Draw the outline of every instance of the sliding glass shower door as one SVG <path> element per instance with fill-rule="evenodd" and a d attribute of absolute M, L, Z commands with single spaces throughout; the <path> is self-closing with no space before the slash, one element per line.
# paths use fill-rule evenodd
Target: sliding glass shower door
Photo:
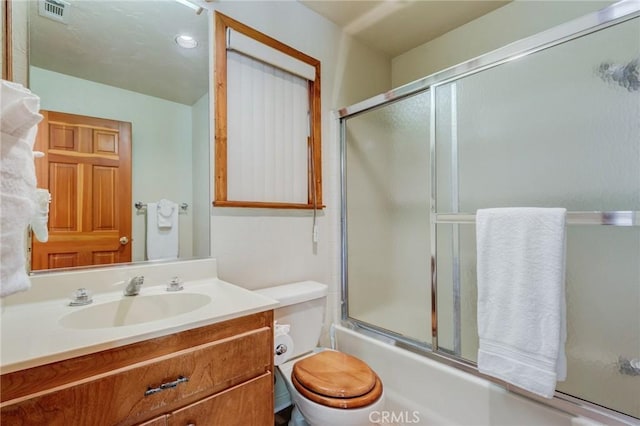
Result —
<path fill-rule="evenodd" d="M 504 207 L 563 207 L 568 210 L 566 268 L 567 343 L 568 376 L 556 388 L 554 403 L 573 414 L 590 415 L 604 406 L 599 418 L 615 418 L 631 424 L 640 418 L 640 187 L 640 10 L 614 18 L 615 6 L 607 23 L 576 30 L 589 22 L 599 22 L 608 14 L 595 14 L 571 31 L 548 32 L 540 44 L 525 43 L 522 52 L 508 45 L 504 57 L 494 52 L 341 111 L 343 200 L 343 318 L 356 327 L 370 328 L 383 340 L 414 349 L 475 374 L 478 346 L 475 214 L 478 209 Z"/>
<path fill-rule="evenodd" d="M 558 383 L 558 391 L 640 418 L 640 368 L 634 368 L 640 358 L 640 230 L 637 213 L 640 207 L 640 17 L 501 65 L 433 87 L 435 96 L 436 212 L 454 218 L 476 213 L 476 209 L 502 207 L 564 207 L 570 212 L 614 212 L 627 219 L 613 226 L 568 221 L 566 271 L 568 337 L 567 341 L 568 375 L 566 381 Z M 451 219 L 437 222 L 438 348 L 475 363 L 478 347 L 475 225 Z"/>
<path fill-rule="evenodd" d="M 425 344 L 431 341 L 431 328 L 429 208 L 430 189 L 429 166 L 429 128 L 430 94 L 426 91 L 350 118 L 346 121 L 343 140 L 345 152 L 344 183 L 346 206 L 346 244 L 349 250 L 345 268 L 349 285 L 348 301 L 349 317 L 369 325 Z"/>

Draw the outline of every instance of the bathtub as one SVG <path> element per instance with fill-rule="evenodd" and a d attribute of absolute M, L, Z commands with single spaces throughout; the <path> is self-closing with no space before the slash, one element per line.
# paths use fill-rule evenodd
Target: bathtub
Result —
<path fill-rule="evenodd" d="M 604 424 L 593 420 L 572 415 L 509 391 L 501 386 L 448 365 L 383 342 L 339 325 L 334 325 L 336 348 L 366 361 L 379 375 L 384 385 L 387 401 L 384 412 L 376 416 L 381 425 L 480 426 L 592 426 Z"/>

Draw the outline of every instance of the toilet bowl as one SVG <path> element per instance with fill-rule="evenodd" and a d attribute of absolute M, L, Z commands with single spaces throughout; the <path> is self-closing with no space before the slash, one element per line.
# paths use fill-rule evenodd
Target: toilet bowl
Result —
<path fill-rule="evenodd" d="M 308 424 L 312 426 L 362 426 L 375 424 L 370 420 L 376 417 L 373 413 L 384 409 L 384 398 L 383 385 L 376 373 L 363 361 L 355 357 L 335 350 L 316 348 L 322 328 L 326 302 L 327 286 L 313 281 L 306 281 L 258 290 L 259 293 L 279 301 L 280 305 L 275 310 L 274 317 L 278 324 L 288 324 L 293 348 L 287 348 L 286 359 L 276 363 L 285 382 L 295 406 L 289 426 L 298 426 Z"/>
<path fill-rule="evenodd" d="M 321 349 L 319 352 L 286 362 L 278 367 L 283 376 L 288 388 L 295 407 L 310 426 L 318 426 L 336 425 L 345 426 L 360 426 L 376 424 L 370 420 L 376 417 L 371 414 L 384 409 L 384 395 L 382 383 L 376 374 L 363 362 L 349 355 L 327 349 Z M 351 371 L 351 363 L 352 359 L 362 364 L 370 371 L 359 380 L 346 380 L 352 374 L 359 374 L 363 372 L 362 367 Z M 296 421 L 295 414 L 288 426 L 300 426 L 301 422 Z M 345 357 L 351 358 L 350 362 L 342 363 Z M 321 359 L 329 354 L 332 359 Z"/>

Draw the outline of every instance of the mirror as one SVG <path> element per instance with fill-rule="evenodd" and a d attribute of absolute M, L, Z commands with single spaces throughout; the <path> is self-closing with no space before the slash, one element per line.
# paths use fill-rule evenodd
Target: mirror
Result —
<path fill-rule="evenodd" d="M 52 165 L 55 155 L 47 155 L 43 164 L 36 163 L 50 190 L 62 194 L 51 202 L 49 224 L 49 243 L 33 243 L 34 260 L 38 250 L 46 250 L 49 260 L 41 269 L 148 260 L 150 254 L 147 248 L 147 203 L 154 203 L 163 198 L 177 203 L 177 228 L 180 259 L 209 256 L 210 167 L 209 96 L 209 32 L 210 14 L 185 0 L 134 1 L 52 0 L 37 1 L 28 0 L 29 58 L 29 88 L 41 97 L 41 110 L 131 123 L 131 177 L 109 171 L 85 171 L 64 161 L 64 167 Z M 91 234 L 103 232 L 110 223 L 127 221 L 114 219 L 123 209 L 130 218 L 131 232 L 122 231 L 117 237 L 123 245 L 130 244 L 131 260 L 105 255 L 95 255 L 84 263 L 78 263 L 78 256 L 65 256 L 64 248 L 54 255 L 49 254 L 57 240 L 56 231 L 66 226 L 76 233 L 87 216 L 92 216 Z M 45 149 L 52 149 L 58 154 L 74 145 L 78 136 L 71 135 L 68 123 L 58 124 L 55 130 L 49 129 Z M 87 214 L 87 198 L 96 201 L 98 191 L 121 193 L 130 183 L 131 201 L 113 204 L 102 199 L 103 210 Z M 117 154 L 117 144 L 96 129 L 100 138 L 88 156 L 98 156 L 96 149 L 108 151 L 106 156 Z M 82 176 L 93 176 L 90 189 L 70 189 L 67 183 L 82 180 Z M 175 39 L 180 35 L 191 36 L 198 44 L 192 49 L 180 47 Z M 54 122 L 62 120 L 59 115 L 52 115 Z M 142 208 L 135 208 L 136 201 L 142 203 Z M 81 121 L 77 128 L 87 128 Z"/>

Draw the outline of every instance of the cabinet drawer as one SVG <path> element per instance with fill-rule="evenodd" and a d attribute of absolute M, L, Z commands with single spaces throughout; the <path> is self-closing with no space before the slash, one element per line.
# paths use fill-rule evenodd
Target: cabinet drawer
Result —
<path fill-rule="evenodd" d="M 220 425 L 229 426 L 262 426 L 274 424 L 273 403 L 273 377 L 271 373 L 266 374 L 202 400 L 196 403 L 173 412 L 168 416 L 168 426 L 185 426 L 189 425 L 200 426 Z"/>
<path fill-rule="evenodd" d="M 272 353 L 271 345 L 272 331 L 268 326 L 232 337 L 204 344 L 139 363 L 104 374 L 92 377 L 34 395 L 32 398 L 15 400 L 3 404 L 1 415 L 3 424 L 34 425 L 69 425 L 73 424 L 128 425 L 138 423 L 157 416 L 258 376 L 270 370 Z M 147 392 L 153 388 L 156 392 Z"/>

